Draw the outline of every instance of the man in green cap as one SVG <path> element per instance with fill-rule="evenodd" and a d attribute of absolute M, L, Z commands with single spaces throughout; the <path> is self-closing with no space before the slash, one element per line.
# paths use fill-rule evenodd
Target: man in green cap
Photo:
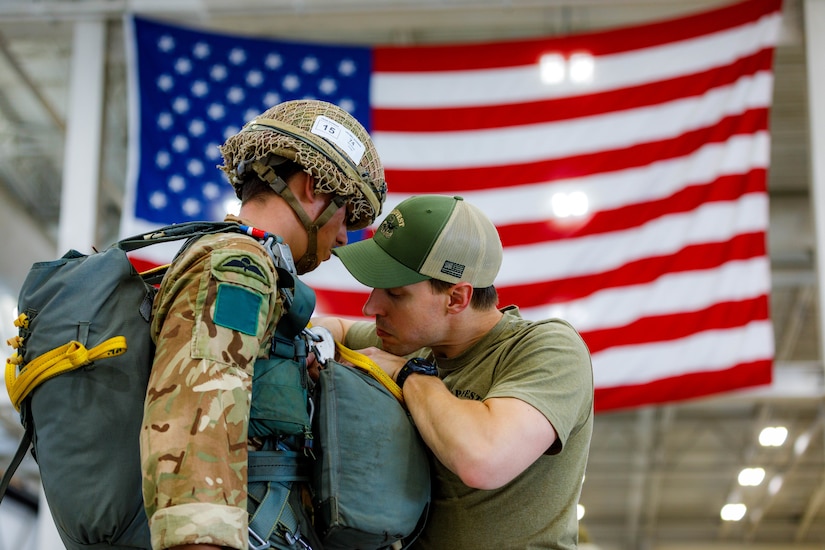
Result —
<path fill-rule="evenodd" d="M 374 322 L 327 318 L 313 318 L 313 324 L 329 329 L 336 340 L 369 356 L 401 386 L 407 407 L 434 457 L 432 506 L 426 526 L 413 549 L 570 549 L 578 547 L 577 505 L 586 466 L 593 423 L 593 375 L 588 349 L 575 329 L 561 319 L 530 321 L 522 318 L 514 305 L 499 309 L 494 282 L 502 261 L 502 246 L 494 224 L 476 207 L 458 197 L 423 195 L 404 200 L 383 220 L 373 238 L 333 250 L 356 280 L 374 289 L 363 307 L 364 315 L 376 318 Z"/>

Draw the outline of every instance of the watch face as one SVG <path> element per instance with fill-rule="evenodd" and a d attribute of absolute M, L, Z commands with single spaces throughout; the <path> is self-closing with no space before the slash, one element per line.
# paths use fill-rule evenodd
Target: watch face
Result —
<path fill-rule="evenodd" d="M 431 375 L 437 375 L 437 368 L 429 361 L 423 358 L 417 357 L 408 361 L 409 366 L 410 370 L 414 372 Z"/>
<path fill-rule="evenodd" d="M 417 357 L 407 361 L 398 374 L 396 382 L 401 388 L 409 374 L 414 373 L 432 376 L 437 376 L 438 374 L 437 368 L 429 361 L 421 357 Z"/>

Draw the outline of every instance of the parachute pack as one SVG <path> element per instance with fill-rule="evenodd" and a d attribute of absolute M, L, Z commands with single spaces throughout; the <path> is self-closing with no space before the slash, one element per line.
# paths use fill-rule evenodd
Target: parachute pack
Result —
<path fill-rule="evenodd" d="M 194 239 L 207 234 L 232 231 L 250 234 L 248 228 L 231 222 L 193 222 L 169 226 L 119 241 L 103 251 L 87 255 L 71 250 L 58 260 L 33 264 L 18 296 L 18 336 L 8 342 L 16 350 L 6 362 L 5 385 L 26 432 L 0 484 L 0 501 L 29 447 L 38 465 L 45 496 L 61 539 L 68 550 L 111 549 L 151 549 L 148 522 L 143 508 L 139 439 L 144 400 L 154 353 L 149 327 L 153 299 L 165 269 L 137 274 L 126 253 L 157 243 Z M 292 275 L 291 257 L 279 238 L 268 234 L 261 241 L 275 262 L 286 310 L 273 340 L 270 360 L 256 360 L 249 432 L 271 442 L 270 447 L 249 453 L 248 500 L 250 549 L 381 549 L 415 537 L 423 524 L 430 497 L 428 456 L 410 417 L 386 386 L 365 371 L 379 368 L 362 355 L 353 357 L 362 370 L 347 368 L 328 358 L 319 384 L 315 385 L 306 374 L 306 355 L 321 345 L 320 331 L 306 328 L 315 304 L 314 292 Z M 359 429 L 343 444 L 330 434 L 330 426 L 354 425 Z M 313 510 L 307 510 L 293 484 L 304 483 L 310 488 Z M 331 390 L 341 377 L 359 379 L 344 392 Z M 372 411 L 364 422 L 351 416 L 367 403 Z M 379 457 L 387 469 L 364 464 L 365 454 Z M 381 501 L 383 509 L 370 508 Z"/>

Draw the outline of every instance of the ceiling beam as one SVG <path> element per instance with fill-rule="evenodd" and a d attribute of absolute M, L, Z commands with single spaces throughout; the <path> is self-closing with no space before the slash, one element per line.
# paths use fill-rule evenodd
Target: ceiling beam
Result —
<path fill-rule="evenodd" d="M 627 525 L 626 529 L 629 548 L 638 548 L 642 510 L 645 498 L 645 482 L 650 469 L 653 450 L 654 420 L 655 410 L 647 406 L 638 411 L 634 434 L 635 443 L 633 449 L 630 486 L 628 497 L 627 515 L 626 517 Z"/>
<path fill-rule="evenodd" d="M 777 468 L 777 473 L 767 480 L 769 490 L 764 493 L 765 495 L 756 517 L 757 521 L 753 521 L 748 525 L 744 539 L 746 543 L 753 541 L 757 531 L 762 525 L 761 519 L 765 516 L 784 486 L 789 477 L 800 463 L 810 447 L 810 442 L 822 431 L 825 424 L 825 415 L 821 406 L 820 412 L 808 428 L 794 440 L 792 451 L 784 466 Z M 808 504 L 804 516 L 814 513 L 818 510 L 818 505 L 813 498 Z M 797 542 L 806 533 L 809 525 L 802 532 L 802 523 L 797 527 L 796 538 Z"/>
<path fill-rule="evenodd" d="M 797 532 L 794 538 L 795 542 L 801 542 L 805 539 L 816 516 L 825 501 L 825 463 L 823 463 L 821 479 L 819 485 L 810 499 L 798 527 Z M 804 444 L 805 449 L 795 449 L 801 454 L 809 448 L 812 441 L 819 439 L 819 442 L 825 451 L 825 405 L 820 405 L 819 412 L 817 420 L 808 432 L 803 436 L 809 438 L 806 440 L 797 440 L 801 448 Z"/>
<path fill-rule="evenodd" d="M 453 1 L 447 0 L 397 0 L 389 3 L 385 0 L 281 0 L 228 2 L 213 0 L 90 0 L 82 2 L 20 2 L 0 5 L 0 19 L 48 20 L 84 18 L 90 16 L 106 16 L 117 19 L 126 13 L 183 14 L 213 14 L 225 17 L 247 17 L 253 15 L 272 15 L 282 13 L 316 14 L 345 13 L 366 13 L 373 14 L 377 11 L 408 12 L 458 10 L 467 13 L 487 9 L 563 8 L 583 6 L 609 8 L 615 5 L 615 0 L 509 0 L 505 2 L 498 0 Z M 694 11 L 728 3 L 723 0 L 694 0 L 689 7 L 683 0 L 639 0 L 635 2 L 623 1 L 623 7 L 649 8 L 653 6 L 668 6 L 671 10 L 684 11 Z"/>
<path fill-rule="evenodd" d="M 642 515 L 642 534 L 641 541 L 644 547 L 649 547 L 656 535 L 657 513 L 659 509 L 663 487 L 664 472 L 667 466 L 666 462 L 667 450 L 667 437 L 673 428 L 676 411 L 675 407 L 666 405 L 660 408 L 655 437 L 654 447 L 652 451 L 652 468 L 648 475 L 647 492 Z"/>
<path fill-rule="evenodd" d="M 6 40 L 2 33 L 0 33 L 0 52 L 23 84 L 25 89 L 35 97 L 39 104 L 42 106 L 57 129 L 61 134 L 65 132 L 66 126 L 65 122 L 51 103 L 41 91 L 39 87 L 25 70 L 22 65 L 14 54 L 9 48 Z"/>

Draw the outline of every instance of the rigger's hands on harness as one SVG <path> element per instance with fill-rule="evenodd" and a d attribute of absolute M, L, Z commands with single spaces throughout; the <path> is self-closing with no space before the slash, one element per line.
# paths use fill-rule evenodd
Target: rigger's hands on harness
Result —
<path fill-rule="evenodd" d="M 329 360 L 333 360 L 347 366 L 355 367 L 351 362 L 339 356 L 336 350 L 335 341 L 341 341 L 342 337 L 336 338 L 333 331 L 338 327 L 334 323 L 331 330 L 328 326 L 324 326 L 326 319 L 313 319 L 318 324 L 312 324 L 306 329 L 305 334 L 310 344 L 310 351 L 307 357 L 307 367 L 309 375 L 314 381 L 318 381 L 320 371 Z M 395 381 L 400 370 L 406 362 L 406 358 L 394 355 L 374 347 L 356 350 L 356 351 L 373 361 L 390 377 Z"/>
<path fill-rule="evenodd" d="M 307 368 L 309 376 L 313 381 L 318 382 L 320 371 L 328 361 L 336 359 L 335 339 L 330 330 L 322 326 L 311 326 L 304 330 L 304 336 L 309 343 L 309 352 L 307 355 Z"/>

